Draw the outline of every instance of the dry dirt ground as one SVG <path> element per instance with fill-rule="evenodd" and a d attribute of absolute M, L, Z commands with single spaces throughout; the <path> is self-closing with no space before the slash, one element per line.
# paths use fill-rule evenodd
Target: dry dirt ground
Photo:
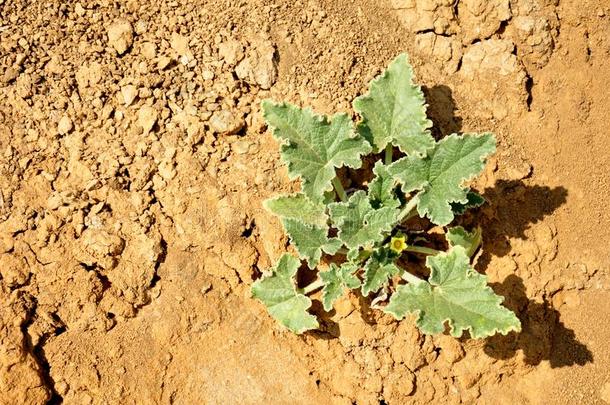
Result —
<path fill-rule="evenodd" d="M 597 404 L 610 403 L 610 200 L 610 3 L 606 0 L 321 0 L 301 1 L 233 0 L 114 1 L 0 0 L 0 404 L 201 404 L 205 403 L 276 404 Z M 279 222 L 260 208 L 262 199 L 293 188 L 279 160 L 278 148 L 261 118 L 259 100 L 269 97 L 314 107 L 319 112 L 351 111 L 350 102 L 364 91 L 369 80 L 400 52 L 408 52 L 425 91 L 436 137 L 463 131 L 495 131 L 500 148 L 475 186 L 490 202 L 464 221 L 484 227 L 485 243 L 476 264 L 523 322 L 523 333 L 477 341 L 419 334 L 411 318 L 400 323 L 369 308 L 369 302 L 353 294 L 342 300 L 334 313 L 324 315 L 323 330 L 298 337 L 282 330 L 249 295 L 249 285 L 288 247 Z"/>

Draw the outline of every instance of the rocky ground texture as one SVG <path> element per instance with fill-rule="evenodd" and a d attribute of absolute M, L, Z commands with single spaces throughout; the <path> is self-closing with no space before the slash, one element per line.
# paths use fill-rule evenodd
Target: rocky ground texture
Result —
<path fill-rule="evenodd" d="M 266 0 L 174 0 L 169 2 L 106 0 L 56 1 L 0 0 L 0 404 L 218 403 L 449 404 L 610 404 L 610 355 L 608 351 L 610 312 L 610 202 L 610 144 L 607 84 L 610 80 L 610 5 L 605 0 L 423 0 L 274 2 Z M 523 333 L 477 341 L 419 334 L 412 319 L 400 323 L 369 308 L 370 302 L 354 294 L 342 299 L 333 313 L 325 315 L 322 330 L 299 337 L 282 330 L 249 295 L 249 285 L 288 247 L 280 223 L 261 208 L 261 201 L 275 194 L 295 189 L 279 160 L 278 147 L 261 119 L 260 101 L 268 97 L 311 106 L 322 114 L 351 110 L 351 102 L 399 52 L 407 52 L 424 87 L 436 137 L 463 131 L 495 131 L 500 149 L 475 185 L 490 203 L 463 221 L 484 227 L 485 242 L 476 264 L 523 322 Z"/>

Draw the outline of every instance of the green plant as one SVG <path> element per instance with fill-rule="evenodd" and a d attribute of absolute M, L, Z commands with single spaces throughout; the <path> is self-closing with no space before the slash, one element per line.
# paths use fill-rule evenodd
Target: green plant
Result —
<path fill-rule="evenodd" d="M 262 105 L 265 119 L 281 145 L 281 157 L 288 167 L 289 178 L 301 180 L 301 193 L 276 197 L 265 201 L 265 208 L 279 217 L 300 259 L 284 253 L 275 266 L 252 285 L 252 295 L 264 303 L 272 317 L 297 334 L 319 327 L 317 318 L 308 312 L 312 302 L 307 295 L 322 288 L 321 298 L 325 311 L 332 310 L 334 302 L 349 289 L 360 289 L 363 296 L 378 294 L 377 302 L 392 293 L 383 311 L 401 320 L 409 313 L 417 313 L 417 325 L 425 334 L 443 333 L 447 321 L 453 336 L 461 336 L 466 329 L 474 339 L 521 329 L 516 315 L 501 305 L 503 298 L 495 294 L 487 284 L 486 277 L 473 269 L 469 261 L 481 243 L 481 229 L 470 232 L 459 226 L 445 228 L 448 251 L 444 252 L 414 244 L 427 238 L 406 228 L 409 219 L 418 216 L 445 227 L 469 208 L 483 205 L 484 198 L 463 185 L 483 170 L 486 158 L 495 152 L 496 142 L 492 133 L 451 135 L 436 142 L 429 131 L 432 124 L 426 115 L 426 105 L 421 88 L 413 83 L 413 72 L 405 54 L 397 57 L 383 73 L 371 82 L 368 93 L 355 99 L 353 106 L 361 119 L 355 126 L 347 113 L 337 114 L 328 118 L 286 103 L 277 104 L 266 99 Z M 335 171 L 342 166 L 358 170 L 362 165 L 362 158 L 371 153 L 385 156 L 374 164 L 373 177 L 367 188 L 346 192 Z M 304 259 L 311 270 L 320 264 L 324 254 L 328 258 L 315 281 L 303 288 L 298 288 L 294 279 Z M 427 278 L 416 276 L 406 254 L 426 255 Z M 394 147 L 404 156 L 393 162 Z"/>

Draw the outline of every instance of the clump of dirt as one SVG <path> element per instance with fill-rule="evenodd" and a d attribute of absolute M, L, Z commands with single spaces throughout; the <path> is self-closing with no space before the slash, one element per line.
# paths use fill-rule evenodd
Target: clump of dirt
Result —
<path fill-rule="evenodd" d="M 2 403 L 205 403 L 228 402 L 251 403 L 600 403 L 609 401 L 610 359 L 607 351 L 610 290 L 608 244 L 610 233 L 607 126 L 609 102 L 603 90 L 610 79 L 610 8 L 601 0 L 576 3 L 538 0 L 358 1 L 313 0 L 303 3 L 256 1 L 124 1 L 36 2 L 0 0 L 0 395 Z M 463 219 L 466 226 L 482 225 L 486 239 L 475 264 L 523 321 L 523 332 L 480 341 L 421 335 L 411 318 L 399 323 L 370 309 L 370 301 L 353 294 L 340 300 L 319 331 L 296 337 L 278 327 L 249 295 L 249 285 L 288 248 L 280 223 L 261 208 L 261 201 L 275 194 L 296 189 L 279 160 L 278 147 L 261 119 L 260 101 L 267 97 L 311 106 L 322 114 L 351 110 L 351 102 L 397 53 L 408 51 L 427 98 L 437 138 L 456 132 L 493 130 L 499 138 L 499 150 L 476 185 L 490 203 Z"/>

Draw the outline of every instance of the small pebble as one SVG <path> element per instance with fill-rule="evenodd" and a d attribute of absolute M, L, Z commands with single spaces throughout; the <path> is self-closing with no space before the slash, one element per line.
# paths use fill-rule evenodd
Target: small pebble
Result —
<path fill-rule="evenodd" d="M 182 56 L 187 54 L 189 51 L 188 38 L 184 36 L 174 32 L 172 34 L 170 44 L 172 48 L 177 54 Z"/>
<path fill-rule="evenodd" d="M 161 56 L 163 57 L 160 57 L 157 63 L 157 67 L 159 70 L 163 70 L 164 69 L 170 64 L 171 60 L 171 58 L 166 56 Z"/>
<path fill-rule="evenodd" d="M 205 80 L 213 80 L 215 76 L 213 72 L 209 70 L 204 70 L 202 73 L 202 78 Z"/>
<path fill-rule="evenodd" d="M 144 42 L 141 47 L 141 55 L 148 59 L 154 59 L 156 55 L 156 46 L 154 43 L 150 42 Z"/>
<path fill-rule="evenodd" d="M 86 11 L 79 2 L 75 6 L 74 10 L 75 12 L 79 17 L 83 17 L 85 15 Z"/>
<path fill-rule="evenodd" d="M 144 134 L 148 134 L 153 127 L 156 122 L 158 117 L 157 112 L 153 107 L 145 105 L 146 106 L 141 107 L 138 113 L 138 125 L 142 127 Z"/>
<path fill-rule="evenodd" d="M 136 34 L 140 35 L 145 33 L 146 32 L 148 27 L 146 22 L 142 20 L 139 20 L 136 22 L 135 29 Z"/>
<path fill-rule="evenodd" d="M 220 44 L 218 48 L 219 55 L 226 63 L 230 65 L 234 65 L 243 58 L 243 46 L 239 42 L 234 40 L 230 40 Z"/>
<path fill-rule="evenodd" d="M 66 115 L 62 116 L 58 124 L 58 126 L 57 130 L 60 135 L 64 135 L 69 133 L 73 128 L 73 124 L 70 118 Z"/>
<path fill-rule="evenodd" d="M 122 93 L 125 105 L 128 106 L 132 104 L 136 97 L 138 93 L 136 86 L 132 85 L 126 85 L 121 88 L 121 93 Z"/>
<path fill-rule="evenodd" d="M 250 147 L 251 143 L 248 141 L 244 139 L 236 141 L 232 144 L 232 148 L 235 153 L 240 154 L 245 154 L 249 152 Z"/>
<path fill-rule="evenodd" d="M 14 67 L 10 67 L 6 69 L 2 78 L 2 82 L 7 83 L 8 83 L 16 79 L 19 75 L 19 71 Z"/>
<path fill-rule="evenodd" d="M 245 123 L 243 117 L 237 116 L 234 112 L 227 110 L 220 110 L 214 112 L 209 121 L 211 129 L 215 132 L 220 134 L 227 135 L 234 134 L 240 131 L 244 127 Z"/>
<path fill-rule="evenodd" d="M 120 55 L 124 54 L 128 48 L 132 45 L 133 41 L 133 29 L 130 23 L 126 20 L 118 20 L 109 27 L 107 31 L 108 35 L 108 41 L 109 45 L 113 47 L 117 52 Z"/>

